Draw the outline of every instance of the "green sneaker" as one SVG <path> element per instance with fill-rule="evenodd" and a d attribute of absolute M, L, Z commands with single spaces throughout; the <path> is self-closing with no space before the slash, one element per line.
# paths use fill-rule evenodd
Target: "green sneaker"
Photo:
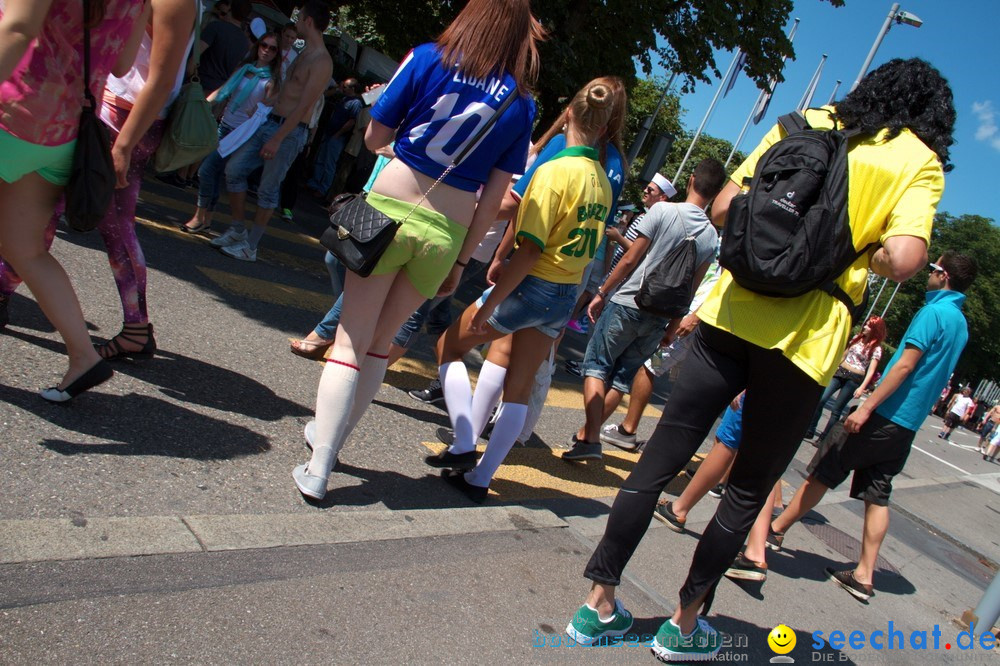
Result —
<path fill-rule="evenodd" d="M 281 215 L 282 219 L 289 222 L 293 220 L 293 213 L 291 209 L 287 208 L 282 208 Z"/>
<path fill-rule="evenodd" d="M 679 628 L 675 625 L 669 619 L 661 625 L 654 639 L 651 650 L 655 657 L 663 662 L 682 661 L 695 661 L 712 660 L 721 648 L 721 635 L 699 616 L 695 630 L 690 636 L 682 636 Z"/>
<path fill-rule="evenodd" d="M 629 631 L 633 623 L 633 615 L 623 607 L 620 601 L 616 598 L 615 603 L 616 614 L 607 622 L 601 620 L 597 611 L 586 605 L 580 607 L 566 629 L 567 635 L 572 638 L 580 645 L 589 646 L 600 642 L 604 639 L 623 636 Z"/>

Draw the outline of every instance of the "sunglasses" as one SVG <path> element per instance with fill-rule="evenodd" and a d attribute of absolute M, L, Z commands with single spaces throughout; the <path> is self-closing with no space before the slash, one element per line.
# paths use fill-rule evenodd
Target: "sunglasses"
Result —
<path fill-rule="evenodd" d="M 261 49 L 269 52 L 273 51 L 277 51 L 278 47 L 274 44 L 263 43 L 258 47 Z"/>
<path fill-rule="evenodd" d="M 941 266 L 937 264 L 933 263 L 929 263 L 929 269 L 931 273 L 938 273 L 936 272 L 946 273 L 946 270 Z"/>

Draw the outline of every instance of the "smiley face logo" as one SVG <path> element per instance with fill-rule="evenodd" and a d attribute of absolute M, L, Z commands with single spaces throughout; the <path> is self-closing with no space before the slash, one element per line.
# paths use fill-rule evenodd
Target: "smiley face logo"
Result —
<path fill-rule="evenodd" d="M 767 641 L 768 645 L 773 652 L 780 655 L 785 655 L 792 651 L 796 644 L 796 634 L 791 628 L 783 624 L 779 624 L 768 634 Z"/>

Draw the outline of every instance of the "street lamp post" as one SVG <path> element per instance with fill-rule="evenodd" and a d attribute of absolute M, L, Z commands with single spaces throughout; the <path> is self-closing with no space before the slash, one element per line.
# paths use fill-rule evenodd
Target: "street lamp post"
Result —
<path fill-rule="evenodd" d="M 891 27 L 893 22 L 905 24 L 915 27 L 920 27 L 923 21 L 913 14 L 899 9 L 900 3 L 893 3 L 885 21 L 876 38 L 856 79 L 851 88 L 852 92 L 864 77 L 883 39 Z"/>

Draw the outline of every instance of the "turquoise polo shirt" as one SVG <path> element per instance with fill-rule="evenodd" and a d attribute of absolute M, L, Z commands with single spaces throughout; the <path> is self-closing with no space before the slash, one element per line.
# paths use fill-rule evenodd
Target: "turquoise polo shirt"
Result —
<path fill-rule="evenodd" d="M 918 431 L 954 370 L 968 339 L 968 329 L 966 320 L 961 309 L 966 297 L 963 293 L 949 290 L 938 290 L 926 293 L 926 304 L 916 313 L 883 375 L 883 379 L 898 361 L 907 345 L 920 349 L 923 353 L 915 368 L 899 387 L 876 409 L 876 413 L 907 429 Z"/>

